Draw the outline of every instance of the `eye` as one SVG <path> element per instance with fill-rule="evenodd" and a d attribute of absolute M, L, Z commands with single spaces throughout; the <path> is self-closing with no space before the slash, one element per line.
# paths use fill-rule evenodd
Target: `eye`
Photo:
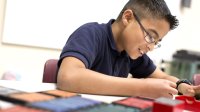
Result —
<path fill-rule="evenodd" d="M 151 30 L 150 29 L 149 34 L 154 40 L 155 41 L 157 41 L 159 38 L 158 34 L 153 30 Z"/>
<path fill-rule="evenodd" d="M 155 42 L 155 38 L 153 37 L 149 34 L 148 33 L 149 41 L 150 39 L 151 43 L 154 43 Z"/>

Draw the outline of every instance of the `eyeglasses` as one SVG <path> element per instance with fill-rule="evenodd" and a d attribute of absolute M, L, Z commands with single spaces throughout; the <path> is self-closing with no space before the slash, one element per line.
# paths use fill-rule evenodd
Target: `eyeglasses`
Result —
<path fill-rule="evenodd" d="M 142 30 L 146 33 L 146 36 L 144 37 L 146 42 L 150 44 L 154 43 L 155 45 L 154 44 L 154 49 L 162 47 L 161 46 L 161 45 L 158 41 L 154 40 L 156 39 L 152 37 L 149 33 L 148 31 L 147 33 L 147 31 L 141 23 L 139 19 L 134 12 L 133 14 L 136 20 L 140 26 Z"/>

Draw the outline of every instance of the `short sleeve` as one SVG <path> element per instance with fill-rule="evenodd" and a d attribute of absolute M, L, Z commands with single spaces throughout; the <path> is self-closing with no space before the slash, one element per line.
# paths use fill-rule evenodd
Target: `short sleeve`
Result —
<path fill-rule="evenodd" d="M 79 28 L 70 36 L 61 53 L 60 58 L 58 63 L 58 67 L 59 67 L 62 61 L 62 59 L 69 56 L 78 58 L 79 59 L 85 64 L 86 68 L 90 68 L 95 59 L 97 55 L 98 47 L 98 41 L 97 36 L 98 36 L 95 30 L 96 29 L 91 26 L 93 25 L 83 25 L 83 26 Z"/>

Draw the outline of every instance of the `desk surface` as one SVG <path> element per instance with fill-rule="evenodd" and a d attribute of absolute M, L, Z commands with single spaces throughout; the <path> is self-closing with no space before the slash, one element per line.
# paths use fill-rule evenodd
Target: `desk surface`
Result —
<path fill-rule="evenodd" d="M 37 92 L 50 90 L 54 90 L 56 87 L 57 86 L 53 83 L 37 83 L 22 81 L 16 81 L 4 80 L 0 80 L 0 86 L 7 87 L 13 89 L 14 89 L 26 92 Z M 87 98 L 96 100 L 108 103 L 112 103 L 111 102 L 120 100 L 125 98 L 127 97 L 111 96 L 95 95 L 85 94 L 81 94 L 81 96 Z"/>
<path fill-rule="evenodd" d="M 4 80 L 0 80 L 0 86 L 7 87 L 13 89 L 20 90 L 26 92 L 36 92 L 48 90 L 52 90 L 56 88 L 56 85 L 52 83 L 35 83 L 31 82 L 31 83 L 27 81 L 20 81 Z"/>
<path fill-rule="evenodd" d="M 0 81 L 0 86 L 6 87 L 9 88 L 18 90 L 26 92 L 38 92 L 50 90 L 54 90 L 56 87 L 56 85 L 52 83 L 38 83 L 18 81 L 1 80 Z M 96 95 L 82 94 L 81 95 L 82 97 L 91 99 L 107 103 L 112 103 L 112 102 L 121 100 L 126 98 L 127 97 L 111 96 Z M 186 112 L 190 112 L 188 111 L 183 111 Z"/>

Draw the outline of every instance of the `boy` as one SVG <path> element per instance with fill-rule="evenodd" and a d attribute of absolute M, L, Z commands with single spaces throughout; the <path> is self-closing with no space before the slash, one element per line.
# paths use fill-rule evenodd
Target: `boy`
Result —
<path fill-rule="evenodd" d="M 186 80 L 180 80 L 175 77 L 166 74 L 157 68 L 146 54 L 149 51 L 151 51 L 155 48 L 160 47 L 159 43 L 167 33 L 178 25 L 178 20 L 170 12 L 164 0 L 129 0 L 121 12 L 116 20 L 112 19 L 106 24 L 90 23 L 85 24 L 79 28 L 71 35 L 63 49 L 58 63 L 59 71 L 58 70 L 57 84 L 58 88 L 73 92 L 94 94 L 109 95 L 132 96 L 138 96 L 151 98 L 166 97 L 171 98 L 179 92 L 185 95 L 194 96 L 200 89 L 198 86 L 193 86 Z M 134 78 L 127 78 L 129 72 Z"/>

